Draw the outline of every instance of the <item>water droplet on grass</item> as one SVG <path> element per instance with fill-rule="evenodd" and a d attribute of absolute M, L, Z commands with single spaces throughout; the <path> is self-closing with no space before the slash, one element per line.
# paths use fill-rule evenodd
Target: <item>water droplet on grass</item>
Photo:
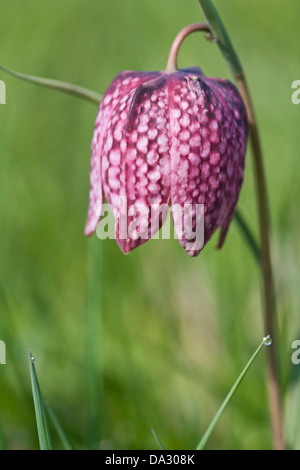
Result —
<path fill-rule="evenodd" d="M 272 343 L 272 339 L 269 335 L 267 336 L 263 339 L 264 341 L 264 345 L 266 346 L 270 346 Z"/>
<path fill-rule="evenodd" d="M 36 361 L 35 360 L 34 356 L 33 356 L 31 351 L 29 351 L 29 355 L 31 363 L 32 362 Z"/>

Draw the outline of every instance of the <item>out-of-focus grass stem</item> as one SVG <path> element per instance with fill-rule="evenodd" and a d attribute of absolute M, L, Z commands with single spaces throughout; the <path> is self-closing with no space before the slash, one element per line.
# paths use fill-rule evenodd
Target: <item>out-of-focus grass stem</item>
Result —
<path fill-rule="evenodd" d="M 95 235 L 88 240 L 87 271 L 87 303 L 86 346 L 86 367 L 88 380 L 88 384 L 90 408 L 90 426 L 88 438 L 91 445 L 95 446 L 99 445 L 101 430 L 101 416 L 99 403 L 102 403 L 101 409 L 103 406 L 102 400 L 103 396 L 102 367 L 102 306 L 102 271 L 101 244 Z"/>

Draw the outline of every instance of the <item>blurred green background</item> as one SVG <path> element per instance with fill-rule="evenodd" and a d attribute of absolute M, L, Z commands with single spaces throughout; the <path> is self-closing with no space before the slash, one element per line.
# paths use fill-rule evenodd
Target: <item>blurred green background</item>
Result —
<path fill-rule="evenodd" d="M 0 78 L 6 82 L 6 105 L 0 105 L 0 339 L 6 342 L 6 365 L 0 365 L 0 430 L 2 446 L 9 449 L 39 449 L 29 375 L 28 348 L 32 350 L 43 396 L 51 405 L 77 448 L 152 449 L 158 448 L 151 433 L 152 426 L 168 449 L 193 449 L 243 367 L 265 334 L 261 306 L 261 288 L 259 271 L 235 224 L 231 225 L 225 245 L 221 251 L 215 250 L 216 235 L 197 258 L 191 259 L 175 240 L 152 240 L 125 257 L 114 240 L 85 239 L 84 232 L 88 203 L 90 158 L 90 147 L 97 107 L 82 100 L 26 83 L 0 72 Z M 291 83 L 300 77 L 299 54 L 300 1 L 290 0 L 288 7 L 272 0 L 228 1 L 215 0 L 215 4 L 226 26 L 246 71 L 260 127 L 270 196 L 273 253 L 278 301 L 280 354 L 285 405 L 286 438 L 291 447 L 300 449 L 300 397 L 297 366 L 291 363 L 291 342 L 300 338 L 299 309 L 299 169 L 299 133 L 300 107 L 291 103 Z M 187 24 L 204 20 L 197 0 L 17 0 L 0 0 L 0 64 L 23 73 L 65 80 L 103 93 L 113 78 L 122 70 L 157 70 L 165 68 L 170 46 L 177 32 Z M 272 447 L 265 379 L 265 355 L 262 351 L 217 426 L 207 445 L 211 449 L 268 449 Z M 207 75 L 231 78 L 216 45 L 196 34 L 187 38 L 179 53 L 179 66 L 199 65 Z M 248 150 L 245 182 L 239 204 L 256 234 L 257 214 L 251 154 Z M 61 444 L 53 431 L 54 447 L 60 449 Z"/>

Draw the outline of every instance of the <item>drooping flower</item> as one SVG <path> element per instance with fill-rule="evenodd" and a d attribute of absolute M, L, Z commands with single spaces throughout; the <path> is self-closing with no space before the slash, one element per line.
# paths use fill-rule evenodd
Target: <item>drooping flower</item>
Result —
<path fill-rule="evenodd" d="M 243 179 L 246 145 L 248 133 L 246 110 L 236 87 L 228 80 L 207 77 L 197 68 L 179 70 L 168 67 L 166 72 L 144 72 L 126 71 L 119 74 L 109 86 L 101 102 L 96 121 L 92 145 L 89 210 L 85 233 L 89 236 L 95 231 L 101 216 L 103 200 L 105 196 L 112 209 L 116 221 L 115 232 L 116 240 L 124 253 L 128 253 L 151 237 L 159 230 L 167 215 L 163 207 L 177 207 L 172 212 L 175 232 L 179 242 L 190 256 L 196 256 L 218 228 L 221 227 L 218 247 L 222 246 L 230 223 L 235 211 Z M 201 244 L 196 239 L 197 224 L 201 225 L 200 217 L 204 223 L 204 238 Z M 127 229 L 140 211 L 139 226 L 129 234 Z M 203 211 L 197 211 L 198 206 L 203 207 Z M 189 233 L 184 229 L 189 225 Z M 126 204 L 121 203 L 125 198 Z"/>

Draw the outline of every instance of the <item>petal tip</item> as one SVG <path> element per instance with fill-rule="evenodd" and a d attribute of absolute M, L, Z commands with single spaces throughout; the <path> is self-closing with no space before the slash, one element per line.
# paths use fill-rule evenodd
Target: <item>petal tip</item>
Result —
<path fill-rule="evenodd" d="M 89 224 L 87 224 L 85 228 L 84 233 L 86 237 L 89 237 L 93 235 L 96 229 L 94 228 Z"/>

